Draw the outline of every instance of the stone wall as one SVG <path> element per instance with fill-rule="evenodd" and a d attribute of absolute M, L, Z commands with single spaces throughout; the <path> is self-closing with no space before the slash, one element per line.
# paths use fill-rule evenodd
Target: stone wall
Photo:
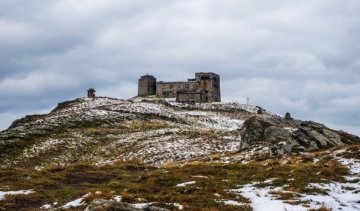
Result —
<path fill-rule="evenodd" d="M 157 85 L 157 89 L 156 93 L 157 97 L 164 98 L 174 98 L 177 96 L 177 92 L 186 91 L 195 91 L 199 89 L 199 83 L 195 81 L 188 81 L 186 82 L 158 82 Z"/>
<path fill-rule="evenodd" d="M 176 101 L 179 102 L 183 102 L 192 103 L 201 102 L 201 95 L 199 91 L 179 91 L 178 93 L 177 91 Z"/>

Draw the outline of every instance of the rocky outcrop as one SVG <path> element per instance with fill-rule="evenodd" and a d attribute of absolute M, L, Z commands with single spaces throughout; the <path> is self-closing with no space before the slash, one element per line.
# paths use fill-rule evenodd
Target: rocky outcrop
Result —
<path fill-rule="evenodd" d="M 241 149 L 246 150 L 259 146 L 267 147 L 271 150 L 269 154 L 282 155 L 288 153 L 303 151 L 310 151 L 327 148 L 334 146 L 341 146 L 345 144 L 360 144 L 360 138 L 342 131 L 336 131 L 328 128 L 325 125 L 310 121 L 305 121 L 303 122 L 294 120 L 287 118 L 266 118 L 259 116 L 254 116 L 245 121 L 245 122 L 241 132 L 242 142 Z"/>

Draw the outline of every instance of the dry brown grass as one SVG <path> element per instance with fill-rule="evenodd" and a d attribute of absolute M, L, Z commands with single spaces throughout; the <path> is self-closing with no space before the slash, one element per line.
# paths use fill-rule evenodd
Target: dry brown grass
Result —
<path fill-rule="evenodd" d="M 245 206 L 240 207 L 231 206 L 215 201 L 219 198 L 213 194 L 219 193 L 222 199 L 230 199 L 242 202 L 249 203 L 248 199 L 228 191 L 244 184 L 259 182 L 258 186 L 288 186 L 284 191 L 272 193 L 281 199 L 289 202 L 296 202 L 297 193 L 323 193 L 319 189 L 309 189 L 309 183 L 314 183 L 338 180 L 348 173 L 346 168 L 336 161 L 331 160 L 322 160 L 316 163 L 310 162 L 303 162 L 301 157 L 293 156 L 289 158 L 277 160 L 252 161 L 245 164 L 239 163 L 227 163 L 213 162 L 209 163 L 196 161 L 182 165 L 167 165 L 160 168 L 145 166 L 139 161 L 125 162 L 120 161 L 104 166 L 95 166 L 85 162 L 70 165 L 49 167 L 41 171 L 35 171 L 31 169 L 0 169 L 0 183 L 5 186 L 10 186 L 11 190 L 28 189 L 33 189 L 36 194 L 12 196 L 0 203 L 6 203 L 9 210 L 17 210 L 23 207 L 29 208 L 38 208 L 42 205 L 56 201 L 61 205 L 91 192 L 86 198 L 87 203 L 98 198 L 108 199 L 115 195 L 121 195 L 125 202 L 139 202 L 139 199 L 146 202 L 156 202 L 179 203 L 185 206 L 184 210 L 251 210 Z M 195 184 L 183 187 L 177 187 L 176 184 L 196 180 Z M 260 182 L 270 178 L 277 178 L 270 184 Z M 192 177 L 199 175 L 207 176 L 207 179 Z M 293 162 L 283 162 L 289 159 Z M 165 203 L 163 207 L 168 207 Z"/>
<path fill-rule="evenodd" d="M 324 204 L 322 204 L 321 207 L 320 207 L 316 209 L 311 209 L 308 211 L 332 211 L 333 209 L 329 207 Z"/>
<path fill-rule="evenodd" d="M 328 179 L 336 181 L 342 180 L 344 175 L 348 174 L 348 170 L 347 167 L 342 166 L 338 161 L 335 161 L 331 160 L 323 166 L 320 170 L 320 174 Z"/>
<path fill-rule="evenodd" d="M 296 200 L 300 195 L 301 194 L 289 191 L 272 191 L 268 193 L 275 195 L 278 199 L 285 200 Z"/>

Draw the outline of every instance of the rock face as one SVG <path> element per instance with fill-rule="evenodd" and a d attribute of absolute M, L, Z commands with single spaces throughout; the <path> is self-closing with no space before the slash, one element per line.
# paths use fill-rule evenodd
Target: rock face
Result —
<path fill-rule="evenodd" d="M 247 157 L 247 153 L 257 151 L 265 155 L 278 156 L 285 154 L 309 151 L 347 144 L 360 143 L 359 137 L 330 129 L 323 125 L 315 122 L 295 120 L 291 118 L 284 118 L 270 113 L 259 107 L 234 103 L 209 103 L 193 104 L 179 103 L 153 98 L 137 98 L 126 100 L 96 97 L 97 98 L 83 98 L 61 103 L 52 111 L 48 114 L 27 116 L 14 122 L 9 129 L 0 132 L 0 166 L 27 166 L 40 167 L 59 164 L 65 164 L 83 161 L 101 165 L 119 161 L 136 160 L 150 165 L 157 166 L 167 163 L 192 161 L 199 160 L 205 161 L 218 160 L 234 161 L 243 159 Z"/>
<path fill-rule="evenodd" d="M 325 125 L 310 121 L 298 121 L 287 118 L 269 118 L 261 116 L 254 116 L 245 121 L 241 134 L 242 140 L 242 149 L 247 150 L 257 146 L 268 146 L 273 154 L 284 155 L 282 154 L 303 151 L 309 151 L 327 148 L 334 146 L 339 146 L 354 143 L 360 143 L 359 137 L 348 134 L 342 131 L 336 131 L 328 128 Z"/>

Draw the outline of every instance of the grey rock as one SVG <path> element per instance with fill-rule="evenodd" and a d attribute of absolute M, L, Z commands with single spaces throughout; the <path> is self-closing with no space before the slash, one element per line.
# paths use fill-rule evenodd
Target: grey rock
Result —
<path fill-rule="evenodd" d="M 327 146 L 328 146 L 329 140 L 329 139 L 325 137 L 321 134 L 315 130 L 310 130 L 306 132 L 309 134 L 308 135 L 316 142 L 319 144 L 317 144 L 319 148 L 323 148 Z"/>
<path fill-rule="evenodd" d="M 339 136 L 337 133 L 325 128 L 322 131 L 324 136 L 325 136 L 335 145 L 344 145 L 344 144 L 341 140 L 340 134 Z"/>
<path fill-rule="evenodd" d="M 276 126 L 268 126 L 264 131 L 264 136 L 265 140 L 273 143 L 281 141 L 286 141 L 289 139 L 290 135 L 290 133 L 284 129 L 280 127 Z"/>
<path fill-rule="evenodd" d="M 347 143 L 360 143 L 359 138 L 341 131 L 335 131 L 328 128 L 322 124 L 310 121 L 305 121 L 303 122 L 294 120 L 274 118 L 266 118 L 259 116 L 248 118 L 244 124 L 241 135 L 242 135 L 242 150 L 252 149 L 261 145 L 264 147 L 271 147 L 271 155 L 281 155 L 295 152 L 310 151 L 337 146 L 341 146 Z M 284 129 L 289 128 L 291 129 Z"/>
<path fill-rule="evenodd" d="M 282 146 L 282 150 L 283 149 L 285 153 L 291 153 L 292 151 L 293 145 L 289 144 L 286 144 Z"/>

